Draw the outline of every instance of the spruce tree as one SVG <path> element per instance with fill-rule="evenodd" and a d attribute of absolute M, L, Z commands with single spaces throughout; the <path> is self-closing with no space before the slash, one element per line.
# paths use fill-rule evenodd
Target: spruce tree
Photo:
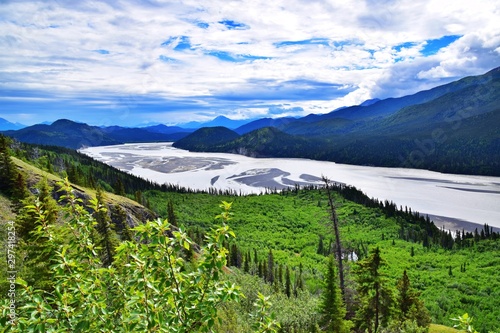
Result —
<path fill-rule="evenodd" d="M 322 294 L 320 312 L 321 310 L 321 328 L 325 331 L 339 333 L 348 331 L 348 329 L 344 319 L 346 314 L 346 310 L 342 300 L 340 290 L 337 284 L 337 276 L 335 273 L 335 260 L 332 254 L 328 261 L 326 276 L 324 284 L 324 288 Z"/>
<path fill-rule="evenodd" d="M 249 252 L 246 252 L 245 257 L 243 268 L 243 269 L 245 273 L 249 273 L 250 267 L 250 257 Z"/>
<path fill-rule="evenodd" d="M 411 287 L 411 284 L 408 276 L 406 270 L 404 270 L 403 275 L 397 284 L 397 289 L 398 293 L 397 298 L 397 309 L 399 320 L 402 323 L 408 320 L 413 321 L 414 319 L 419 327 L 428 327 L 431 321 L 428 311 L 425 307 L 423 302 L 419 299 L 420 293 Z"/>
<path fill-rule="evenodd" d="M 40 233 L 36 230 L 44 230 L 56 224 L 58 216 L 58 207 L 56 202 L 52 197 L 52 188 L 48 185 L 46 177 L 41 179 L 37 186 L 39 194 L 35 200 L 31 195 L 21 201 L 23 205 L 16 218 L 16 230 L 19 236 L 22 241 L 20 247 L 21 251 L 25 252 L 23 277 L 29 284 L 44 290 L 50 290 L 52 286 L 50 266 L 50 259 L 54 244 L 46 237 L 39 237 Z"/>
<path fill-rule="evenodd" d="M 291 282 L 290 271 L 288 266 L 286 266 L 285 275 L 285 294 L 286 294 L 289 299 L 291 295 Z"/>
<path fill-rule="evenodd" d="M 168 222 L 174 226 L 178 227 L 177 220 L 176 215 L 175 215 L 173 202 L 170 200 L 169 199 L 167 206 L 167 218 Z"/>
<path fill-rule="evenodd" d="M 299 265 L 299 271 L 298 276 L 296 280 L 296 286 L 298 290 L 303 290 L 303 279 L 302 275 L 303 271 L 303 266 L 301 262 Z"/>
<path fill-rule="evenodd" d="M 317 254 L 324 254 L 324 250 L 323 237 L 321 234 L 319 237 L 318 247 L 317 250 Z"/>
<path fill-rule="evenodd" d="M 385 275 L 382 271 L 382 267 L 386 265 L 386 261 L 381 257 L 380 250 L 377 246 L 368 257 L 358 263 L 354 270 L 358 286 L 358 292 L 360 299 L 360 308 L 356 315 L 356 322 L 359 329 L 367 329 L 369 333 L 377 332 L 380 327 L 385 327 L 391 318 L 393 305 L 392 291 L 388 285 L 388 281 Z"/>
<path fill-rule="evenodd" d="M 13 195 L 13 191 L 17 177 L 18 172 L 14 163 L 11 158 L 10 154 L 9 147 L 10 140 L 6 137 L 0 134 L 0 191 L 9 196 Z"/>
<path fill-rule="evenodd" d="M 270 249 L 269 251 L 267 265 L 267 273 L 266 280 L 272 285 L 274 282 L 275 277 L 274 270 L 274 260 L 272 250 Z"/>
<path fill-rule="evenodd" d="M 32 234 L 32 233 L 35 228 L 39 227 L 37 220 L 37 215 L 32 206 L 34 199 L 35 198 L 27 196 L 22 202 L 23 206 L 20 211 L 17 218 L 17 231 L 19 236 L 28 243 L 36 240 Z M 58 212 L 58 207 L 56 202 L 52 196 L 52 188 L 49 186 L 46 178 L 42 178 L 36 186 L 38 193 L 37 201 L 38 203 L 38 208 L 43 212 L 44 220 L 48 225 L 52 225 L 56 223 Z"/>
<path fill-rule="evenodd" d="M 111 208 L 111 219 L 112 223 L 120 229 L 121 237 L 122 240 L 126 240 L 131 241 L 133 240 L 133 235 L 127 221 L 127 214 L 125 210 L 119 205 L 115 204 L 113 208 L 112 210 Z"/>
<path fill-rule="evenodd" d="M 20 208 L 19 204 L 21 201 L 29 196 L 29 192 L 26 186 L 26 182 L 25 178 L 22 173 L 18 172 L 15 180 L 14 183 L 12 191 L 12 200 L 16 209 L 16 210 Z"/>
<path fill-rule="evenodd" d="M 97 189 L 96 199 L 97 207 L 95 207 L 95 212 L 94 217 L 97 223 L 96 228 L 99 234 L 99 239 L 97 243 L 99 245 L 101 254 L 101 259 L 104 267 L 108 267 L 112 264 L 116 252 L 116 248 L 119 244 L 118 238 L 114 230 L 114 226 L 111 221 L 108 210 L 105 206 L 105 198 L 104 193 L 101 188 Z"/>

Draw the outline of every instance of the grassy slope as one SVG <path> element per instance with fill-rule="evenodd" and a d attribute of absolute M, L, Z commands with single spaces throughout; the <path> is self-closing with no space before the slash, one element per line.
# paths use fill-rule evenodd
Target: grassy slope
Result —
<path fill-rule="evenodd" d="M 433 324 L 431 324 L 429 329 L 429 333 L 455 333 L 459 332 L 459 331 L 453 328 L 441 325 Z"/>
<path fill-rule="evenodd" d="M 357 248 L 361 244 L 367 247 L 379 246 L 389 265 L 387 272 L 394 284 L 406 269 L 414 287 L 419 289 L 427 307 L 431 312 L 434 322 L 452 326 L 451 318 L 467 312 L 475 318 L 475 329 L 491 330 L 500 327 L 499 317 L 500 301 L 500 273 L 497 268 L 500 264 L 500 242 L 484 242 L 473 248 L 460 250 L 448 251 L 437 249 L 428 250 L 417 244 L 397 239 L 399 227 L 393 218 L 387 218 L 377 209 L 370 209 L 337 197 L 338 213 L 341 224 L 341 233 L 345 247 Z M 301 262 L 304 266 L 304 276 L 309 287 L 316 291 L 322 278 L 321 272 L 325 263 L 325 257 L 316 253 L 320 234 L 325 237 L 324 245 L 328 245 L 332 235 L 329 223 L 326 200 L 318 190 L 301 192 L 285 196 L 277 194 L 241 197 L 216 196 L 205 194 L 181 194 L 150 192 L 145 195 L 150 199 L 152 207 L 158 209 L 162 215 L 166 216 L 166 203 L 172 199 L 178 221 L 186 226 L 210 227 L 219 211 L 218 205 L 221 200 L 233 201 L 233 219 L 229 222 L 236 234 L 238 245 L 245 251 L 257 250 L 261 259 L 265 259 L 269 249 L 273 250 L 275 262 L 296 266 Z M 460 266 L 466 262 L 466 272 L 460 272 Z M 410 256 L 412 246 L 416 255 Z M 452 269 L 452 276 L 448 275 L 450 265 Z"/>
<path fill-rule="evenodd" d="M 2 194 L 0 194 L 0 223 L 2 224 L 6 222 L 11 221 L 15 218 L 15 215 L 11 207 L 11 201 Z"/>
<path fill-rule="evenodd" d="M 147 210 L 146 208 L 135 201 L 128 198 L 107 192 L 105 195 L 105 199 L 108 205 L 120 205 L 128 212 L 135 224 L 140 223 L 140 218 Z M 14 162 L 23 173 L 27 175 L 28 185 L 32 186 L 38 182 L 42 177 L 46 177 L 50 185 L 53 186 L 58 182 L 63 180 L 59 177 L 46 172 L 34 166 L 12 156 Z M 78 185 L 72 185 L 74 189 L 81 193 L 85 196 L 95 198 L 96 194 L 96 190 Z M 151 215 L 153 214 L 146 213 L 146 215 Z"/>

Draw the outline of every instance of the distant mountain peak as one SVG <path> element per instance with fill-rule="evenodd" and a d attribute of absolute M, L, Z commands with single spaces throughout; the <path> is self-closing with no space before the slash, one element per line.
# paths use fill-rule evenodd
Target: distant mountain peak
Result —
<path fill-rule="evenodd" d="M 369 99 L 360 104 L 360 106 L 368 106 L 374 104 L 379 101 L 381 100 L 377 98 L 373 98 L 375 99 Z"/>
<path fill-rule="evenodd" d="M 190 128 L 215 127 L 222 126 L 231 129 L 235 129 L 248 123 L 256 119 L 234 120 L 222 115 L 220 115 L 210 121 L 206 122 L 198 122 L 194 121 L 177 125 L 186 128 Z"/>
<path fill-rule="evenodd" d="M 17 123 L 13 123 L 3 118 L 0 118 L 0 131 L 13 130 L 17 130 L 25 127 L 27 126 Z"/>

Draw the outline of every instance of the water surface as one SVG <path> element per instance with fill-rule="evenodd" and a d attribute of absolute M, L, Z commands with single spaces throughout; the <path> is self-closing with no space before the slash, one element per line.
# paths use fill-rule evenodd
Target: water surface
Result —
<path fill-rule="evenodd" d="M 269 158 L 258 159 L 238 155 L 219 153 L 199 153 L 173 148 L 170 143 L 142 143 L 110 146 L 92 147 L 81 150 L 85 154 L 133 174 L 162 184 L 169 183 L 191 188 L 205 190 L 211 187 L 219 189 L 232 189 L 245 194 L 261 192 L 267 188 L 280 189 L 297 184 L 320 184 L 323 175 L 336 182 L 352 185 L 365 192 L 368 196 L 382 200 L 387 200 L 421 213 L 433 216 L 436 224 L 452 229 L 461 229 L 463 225 L 467 231 L 473 229 L 474 225 L 459 223 L 462 221 L 481 225 L 485 223 L 500 229 L 500 177 L 493 177 L 447 174 L 417 169 L 387 168 L 349 165 L 303 159 Z"/>

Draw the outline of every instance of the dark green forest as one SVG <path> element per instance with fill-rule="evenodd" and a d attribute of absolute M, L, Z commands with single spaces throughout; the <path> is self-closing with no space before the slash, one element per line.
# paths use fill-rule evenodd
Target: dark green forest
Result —
<path fill-rule="evenodd" d="M 181 243 L 175 253 L 188 264 L 182 268 L 188 275 L 201 261 L 198 250 L 214 243 L 212 230 L 221 224 L 221 217 L 237 237 L 222 237 L 221 244 L 227 269 L 220 278 L 229 283 L 235 283 L 246 297 L 218 303 L 216 316 L 221 320 L 209 325 L 217 332 L 249 331 L 255 329 L 247 314 L 252 312 L 255 301 L 262 305 L 262 316 L 273 324 L 265 332 L 340 332 L 356 331 L 415 332 L 425 331 L 429 323 L 454 326 L 453 319 L 466 313 L 474 319 L 474 328 L 480 332 L 497 332 L 500 327 L 500 256 L 500 235 L 487 225 L 478 227 L 474 232 L 444 230 L 437 228 L 429 218 L 396 203 L 371 199 L 354 187 L 329 184 L 323 187 L 291 188 L 280 192 L 271 190 L 260 195 L 241 196 L 230 191 L 196 191 L 172 185 L 160 185 L 132 176 L 70 149 L 23 144 L 0 135 L 0 193 L 10 201 L 12 215 L 2 215 L 2 241 L 5 246 L 9 218 L 14 217 L 20 240 L 19 271 L 26 283 L 50 293 L 54 286 L 53 273 L 46 264 L 47 239 L 35 238 L 37 218 L 33 207 L 41 207 L 46 224 L 56 224 L 55 232 L 67 232 L 64 226 L 69 223 L 61 213 L 70 201 L 58 191 L 62 186 L 40 177 L 34 185 L 32 173 L 49 174 L 70 180 L 74 189 L 91 192 L 94 200 L 84 198 L 88 206 L 108 206 L 108 211 L 97 209 L 93 216 L 95 223 L 88 231 L 88 236 L 96 245 L 96 266 L 113 267 L 124 258 L 121 245 L 147 241 L 148 231 L 128 225 L 123 211 L 105 202 L 110 193 L 127 197 L 143 205 L 155 215 L 168 219 L 172 229 L 166 233 Z M 339 280 L 339 257 L 336 252 L 335 222 L 339 228 L 344 289 Z M 27 162 L 39 171 L 20 168 L 15 159 Z M 230 203 L 231 209 L 221 214 L 220 202 Z M 6 294 L 7 284 L 3 281 L 0 287 L 2 294 Z M 39 203 L 29 208 L 29 201 L 32 206 L 36 195 Z M 259 298 L 259 291 L 270 298 Z M 1 274 L 6 274 L 7 268 L 3 266 Z M 278 322 L 281 328 L 271 328 Z M 438 331 L 431 325 L 430 331 Z M 63 243 L 75 241 L 66 239 Z"/>

